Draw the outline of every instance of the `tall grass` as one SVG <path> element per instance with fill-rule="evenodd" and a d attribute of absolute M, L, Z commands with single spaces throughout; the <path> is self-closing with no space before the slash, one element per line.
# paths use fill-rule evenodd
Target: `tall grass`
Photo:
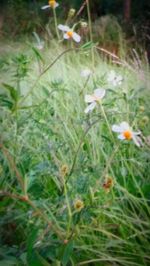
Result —
<path fill-rule="evenodd" d="M 150 216 L 149 202 L 150 198 L 149 191 L 149 102 L 149 66 L 134 54 L 128 61 L 97 47 L 92 46 L 92 59 L 94 54 L 94 69 L 91 63 L 91 49 L 83 47 L 79 49 L 74 48 L 68 49 L 54 41 L 41 52 L 30 46 L 19 45 L 20 54 L 14 57 L 13 51 L 4 57 L 1 66 L 1 72 L 2 76 L 0 117 L 1 121 L 0 161 L 1 185 L 0 195 L 1 229 L 0 265 L 115 265 L 134 266 L 149 265 L 150 259 L 150 248 L 149 244 L 150 236 L 149 220 Z M 120 141 L 112 131 L 110 126 L 126 121 L 136 129 L 141 131 L 143 145 L 139 148 L 131 141 Z M 84 101 L 84 95 L 93 93 L 95 87 L 102 87 L 106 89 L 106 95 L 101 104 L 90 114 L 85 114 L 84 111 L 87 105 Z M 123 83 L 114 88 L 107 80 L 107 76 L 112 69 L 123 77 Z M 93 72 L 89 78 L 82 78 L 80 72 L 86 68 L 90 68 Z M 114 184 L 109 191 L 105 189 L 104 184 L 108 176 L 112 179 Z M 104 61 L 101 55 L 102 51 L 109 54 L 113 59 Z M 77 206 L 77 201 L 81 204 L 82 209 Z"/>

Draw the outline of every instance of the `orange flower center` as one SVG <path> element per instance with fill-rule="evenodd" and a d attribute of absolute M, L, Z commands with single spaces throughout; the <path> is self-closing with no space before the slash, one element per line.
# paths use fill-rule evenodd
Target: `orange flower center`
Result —
<path fill-rule="evenodd" d="M 132 137 L 132 132 L 129 130 L 127 130 L 123 132 L 123 137 L 124 135 L 125 139 L 130 140 Z"/>
<path fill-rule="evenodd" d="M 98 96 L 94 95 L 93 96 L 94 101 L 100 101 L 100 98 Z"/>
<path fill-rule="evenodd" d="M 73 34 L 73 32 L 72 31 L 68 31 L 67 34 L 69 37 L 70 38 L 72 38 Z"/>
<path fill-rule="evenodd" d="M 110 189 L 113 185 L 114 183 L 112 178 L 110 176 L 104 184 L 103 183 L 103 188 L 106 189 Z"/>
<path fill-rule="evenodd" d="M 55 7 L 56 1 L 54 0 L 50 0 L 49 3 L 49 4 L 53 9 Z"/>

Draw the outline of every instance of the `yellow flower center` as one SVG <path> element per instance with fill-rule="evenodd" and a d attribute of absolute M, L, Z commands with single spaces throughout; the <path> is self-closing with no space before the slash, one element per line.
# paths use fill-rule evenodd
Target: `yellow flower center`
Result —
<path fill-rule="evenodd" d="M 68 31 L 67 34 L 69 37 L 70 38 L 72 38 L 73 34 L 73 31 Z"/>
<path fill-rule="evenodd" d="M 53 9 L 55 7 L 56 1 L 54 0 L 50 0 L 49 3 L 49 4 Z"/>
<path fill-rule="evenodd" d="M 132 132 L 129 130 L 127 130 L 123 132 L 123 137 L 124 135 L 125 139 L 130 140 L 132 137 Z"/>

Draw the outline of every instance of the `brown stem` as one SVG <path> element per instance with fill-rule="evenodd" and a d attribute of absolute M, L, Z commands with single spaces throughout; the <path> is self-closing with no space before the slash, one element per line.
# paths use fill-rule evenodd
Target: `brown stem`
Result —
<path fill-rule="evenodd" d="M 60 228 L 58 228 L 51 222 L 47 216 L 42 210 L 37 207 L 36 206 L 29 198 L 28 196 L 23 196 L 4 191 L 0 191 L 0 197 L 8 197 L 13 199 L 17 199 L 21 201 L 25 202 L 29 205 L 35 210 L 37 215 L 41 217 L 42 219 L 46 221 L 49 227 L 53 229 L 53 230 L 57 235 L 60 239 L 64 240 L 64 236 L 63 235 L 61 231 L 60 233 Z"/>
<path fill-rule="evenodd" d="M 20 173 L 19 172 L 17 168 L 13 158 L 7 149 L 7 147 L 6 149 L 2 143 L 0 143 L 0 148 L 7 159 L 10 165 L 10 168 L 12 168 L 16 175 L 18 181 L 20 185 L 23 192 L 25 193 L 25 189 L 24 180 Z"/>

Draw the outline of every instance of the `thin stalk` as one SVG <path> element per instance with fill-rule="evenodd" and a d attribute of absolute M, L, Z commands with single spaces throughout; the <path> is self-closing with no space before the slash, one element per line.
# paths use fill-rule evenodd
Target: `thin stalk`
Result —
<path fill-rule="evenodd" d="M 53 11 L 54 21 L 56 33 L 58 40 L 60 40 L 60 37 L 58 29 L 57 17 L 55 8 L 53 8 Z"/>
<path fill-rule="evenodd" d="M 56 225 L 52 223 L 44 212 L 44 211 L 40 209 L 30 200 L 28 196 L 23 196 L 16 194 L 11 193 L 3 191 L 0 191 L 0 197 L 8 197 L 13 199 L 17 199 L 21 201 L 25 202 L 29 205 L 35 210 L 37 215 L 41 218 L 47 223 L 49 227 L 53 229 L 53 230 L 58 236 L 61 240 L 64 240 L 64 236 L 60 230 Z"/>
<path fill-rule="evenodd" d="M 79 95 L 82 95 L 87 85 L 90 78 L 90 75 L 89 75 L 86 80 L 84 84 L 82 89 L 80 90 Z"/>
<path fill-rule="evenodd" d="M 106 123 L 111 136 L 113 140 L 114 140 L 114 139 L 111 128 L 109 122 L 107 118 L 107 116 L 104 109 L 103 105 L 100 103 L 100 108 Z"/>
<path fill-rule="evenodd" d="M 70 48 L 64 51 L 53 60 L 53 62 L 48 65 L 41 73 L 37 78 L 34 83 L 31 87 L 26 95 L 21 99 L 20 104 L 22 104 L 29 96 L 32 92 L 36 86 L 41 77 L 57 62 L 63 55 L 73 50 L 74 49 Z M 79 50 L 78 48 L 74 48 L 75 50 Z"/>
<path fill-rule="evenodd" d="M 69 238 L 71 226 L 72 220 L 72 213 L 69 200 L 67 191 L 67 187 L 64 179 L 64 193 L 66 201 L 68 212 L 68 218 L 69 216 L 67 227 L 67 238 Z"/>
<path fill-rule="evenodd" d="M 93 45 L 93 40 L 92 29 L 92 22 L 91 18 L 90 7 L 89 0 L 86 0 L 87 8 L 87 12 L 88 18 L 89 28 L 90 40 Z M 94 48 L 92 44 L 91 51 L 91 56 L 93 68 L 94 69 L 95 64 L 94 49 Z"/>
<path fill-rule="evenodd" d="M 21 175 L 16 166 L 15 162 L 13 158 L 9 152 L 4 146 L 3 144 L 0 144 L 0 150 L 1 148 L 4 155 L 9 163 L 10 169 L 12 169 L 16 175 L 18 182 L 19 183 L 22 190 L 25 195 L 26 191 L 26 188 L 23 177 Z"/>
<path fill-rule="evenodd" d="M 89 126 L 84 133 L 81 138 L 79 144 L 75 153 L 75 154 L 72 164 L 70 171 L 68 175 L 68 177 L 66 181 L 67 184 L 69 178 L 72 174 L 73 173 L 77 158 L 79 152 L 81 147 L 86 135 L 87 135 L 89 131 L 93 126 L 94 125 L 101 119 L 99 118 L 90 125 Z"/>
<path fill-rule="evenodd" d="M 102 175 L 104 178 L 108 173 L 110 166 L 111 168 L 111 163 L 112 163 L 115 156 L 118 151 L 118 150 L 120 146 L 120 144 L 118 144 L 114 149 L 109 159 L 107 159 L 106 167 L 105 168 Z"/>

